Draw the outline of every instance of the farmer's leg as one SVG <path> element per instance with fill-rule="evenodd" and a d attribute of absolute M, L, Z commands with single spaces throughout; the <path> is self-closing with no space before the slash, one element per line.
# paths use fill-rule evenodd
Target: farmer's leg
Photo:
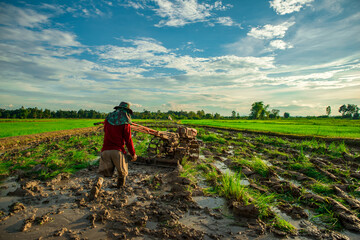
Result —
<path fill-rule="evenodd" d="M 112 151 L 114 150 L 106 150 L 102 152 L 101 151 L 101 155 L 99 165 L 99 173 L 106 177 L 110 177 L 112 176 L 114 171 L 114 167 L 115 167 L 112 160 L 111 161 L 112 155 Z"/>
<path fill-rule="evenodd" d="M 119 175 L 118 184 L 119 187 L 121 187 L 125 185 L 126 177 L 128 174 L 128 163 L 126 163 L 125 156 L 121 151 L 117 151 L 112 153 L 112 160 L 114 165 L 115 165 Z"/>

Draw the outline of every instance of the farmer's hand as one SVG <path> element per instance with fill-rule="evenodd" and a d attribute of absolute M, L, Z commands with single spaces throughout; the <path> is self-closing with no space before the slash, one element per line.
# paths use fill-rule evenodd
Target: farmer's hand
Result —
<path fill-rule="evenodd" d="M 132 157 L 131 155 L 132 159 L 130 160 L 133 162 L 137 160 L 137 155 L 135 153 Z"/>

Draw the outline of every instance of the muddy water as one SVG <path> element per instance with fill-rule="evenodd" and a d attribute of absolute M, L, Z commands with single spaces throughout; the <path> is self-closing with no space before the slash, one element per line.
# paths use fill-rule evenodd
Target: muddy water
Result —
<path fill-rule="evenodd" d="M 202 196 L 200 197 L 193 197 L 193 200 L 206 212 L 211 214 L 198 214 L 190 211 L 183 216 L 179 221 L 186 225 L 191 225 L 195 229 L 206 233 L 205 239 L 211 239 L 207 236 L 216 235 L 223 235 L 226 239 L 233 238 L 230 236 L 234 236 L 247 230 L 246 223 L 241 221 L 235 220 L 235 218 L 229 210 L 226 204 L 226 200 L 222 198 L 218 197 L 208 197 Z"/>
<path fill-rule="evenodd" d="M 9 206 L 14 203 L 18 201 L 20 198 L 21 197 L 12 196 L 8 196 L 8 193 L 11 192 L 15 191 L 20 186 L 16 181 L 16 177 L 10 177 L 12 178 L 7 178 L 5 181 L 1 183 L 0 188 L 0 210 L 6 212 Z"/>

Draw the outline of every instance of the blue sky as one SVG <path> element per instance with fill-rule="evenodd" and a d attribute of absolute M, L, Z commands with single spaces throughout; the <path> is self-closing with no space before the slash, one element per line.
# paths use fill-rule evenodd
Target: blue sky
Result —
<path fill-rule="evenodd" d="M 93 109 L 103 112 L 108 112 L 121 101 L 131 101 L 134 111 L 200 110 L 229 116 L 233 110 L 247 116 L 254 101 L 262 101 L 283 112 L 289 112 L 292 116 L 323 115 L 327 106 L 332 106 L 332 115 L 338 115 L 340 105 L 350 103 L 360 105 L 360 0 L 239 0 L 208 1 L 192 0 L 149 0 L 127 1 L 123 0 L 43 1 L 13 1 L 0 1 L 0 108 L 35 107 L 66 110 Z"/>

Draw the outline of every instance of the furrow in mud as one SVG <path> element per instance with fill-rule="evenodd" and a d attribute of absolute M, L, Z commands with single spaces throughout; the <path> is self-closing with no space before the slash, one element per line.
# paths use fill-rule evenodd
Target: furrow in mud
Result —
<path fill-rule="evenodd" d="M 274 193 L 285 200 L 280 201 L 279 210 L 290 213 L 296 209 L 301 209 L 300 212 L 304 212 L 304 208 L 313 211 L 318 210 L 319 206 L 323 205 L 328 208 L 333 214 L 334 221 L 340 222 L 342 227 L 352 231 L 359 232 L 359 200 L 353 196 L 359 193 L 359 182 L 357 176 L 359 170 L 357 160 L 352 157 L 358 153 L 358 149 L 350 150 L 352 152 L 351 156 L 343 153 L 341 158 L 330 157 L 326 155 L 313 153 L 309 151 L 294 149 L 289 146 L 266 144 L 257 141 L 257 136 L 235 138 L 228 134 L 217 133 L 221 137 L 227 139 L 227 144 L 231 145 L 232 152 L 236 152 L 231 156 L 221 155 L 218 150 L 219 146 L 213 143 L 208 144 L 207 148 L 213 153 L 214 158 L 223 161 L 228 167 L 240 170 L 242 174 L 249 179 L 251 187 L 263 193 Z M 246 165 L 239 163 L 238 158 L 243 159 L 251 162 L 255 157 L 268 165 L 268 174 L 266 178 L 257 172 Z M 311 167 L 312 172 L 306 171 L 300 168 L 295 170 L 291 167 L 291 163 L 296 163 L 293 159 L 302 159 Z M 317 194 L 313 190 L 317 186 L 327 186 L 326 192 Z M 293 200 L 286 200 L 289 193 Z M 334 154 L 328 150 L 324 152 L 328 154 Z M 320 228 L 327 225 L 320 223 Z M 319 212 L 314 214 L 319 215 Z"/>

